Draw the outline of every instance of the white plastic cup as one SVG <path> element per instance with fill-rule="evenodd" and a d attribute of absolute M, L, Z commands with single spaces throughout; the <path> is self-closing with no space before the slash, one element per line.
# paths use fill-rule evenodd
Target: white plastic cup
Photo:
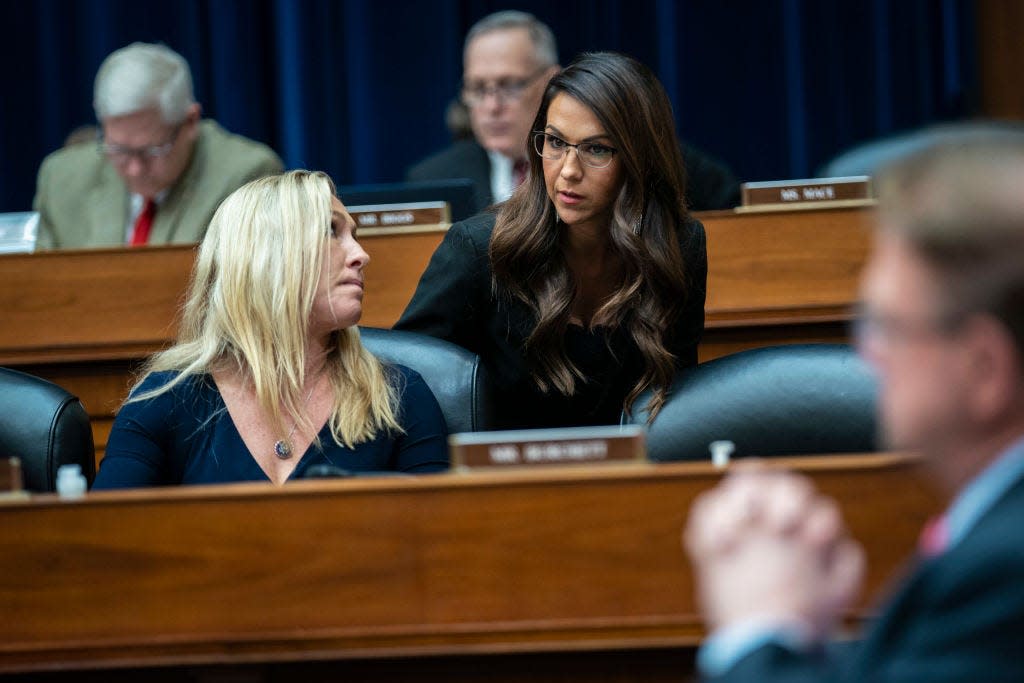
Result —
<path fill-rule="evenodd" d="M 709 449 L 711 453 L 712 464 L 718 468 L 726 468 L 729 464 L 732 453 L 736 450 L 734 442 L 727 440 L 717 440 L 709 443 Z"/>
<path fill-rule="evenodd" d="M 65 464 L 58 468 L 56 483 L 56 489 L 59 497 L 66 499 L 76 499 L 84 497 L 87 489 L 87 481 L 81 470 L 81 466 L 77 464 Z"/>

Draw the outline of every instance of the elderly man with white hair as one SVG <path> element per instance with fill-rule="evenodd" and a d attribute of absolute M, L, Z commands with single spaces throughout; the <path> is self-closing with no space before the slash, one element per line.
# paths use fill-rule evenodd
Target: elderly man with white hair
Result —
<path fill-rule="evenodd" d="M 134 43 L 109 55 L 99 69 L 94 86 L 94 107 L 101 131 L 98 149 L 90 144 L 73 145 L 47 156 L 39 171 L 34 207 L 40 214 L 37 249 L 76 248 L 197 242 L 201 239 L 214 212 L 222 199 L 249 180 L 282 171 L 281 159 L 267 146 L 229 133 L 212 120 L 201 120 L 201 106 L 194 100 L 191 73 L 185 59 L 164 45 Z"/>

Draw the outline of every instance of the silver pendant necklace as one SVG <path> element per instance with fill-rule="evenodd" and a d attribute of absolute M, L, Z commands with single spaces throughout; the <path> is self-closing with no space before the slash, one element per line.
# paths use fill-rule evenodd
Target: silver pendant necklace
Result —
<path fill-rule="evenodd" d="M 290 458 L 292 454 L 292 445 L 291 440 L 297 428 L 297 421 L 293 421 L 293 425 L 286 438 L 277 440 L 274 445 L 274 453 L 279 459 L 286 460 Z M 302 407 L 307 406 L 311 398 L 313 392 L 319 380 L 319 377 L 309 392 Z"/>

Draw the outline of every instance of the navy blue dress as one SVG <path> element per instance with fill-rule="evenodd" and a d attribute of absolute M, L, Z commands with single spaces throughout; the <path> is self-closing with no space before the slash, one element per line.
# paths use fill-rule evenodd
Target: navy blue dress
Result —
<path fill-rule="evenodd" d="M 269 480 L 244 444 L 210 375 L 198 375 L 184 381 L 173 389 L 150 400 L 125 404 L 116 417 L 93 490 L 181 484 L 206 484 Z M 398 419 L 406 433 L 402 434 L 382 433 L 352 449 L 335 443 L 328 423 L 319 432 L 322 450 L 313 443 L 303 455 L 288 480 L 300 479 L 312 465 L 329 464 L 351 472 L 401 472 L 418 473 L 442 471 L 448 468 L 445 421 L 437 401 L 419 374 L 404 366 L 388 365 L 400 392 Z M 166 384 L 175 373 L 161 372 L 148 376 L 138 391 L 147 391 Z"/>

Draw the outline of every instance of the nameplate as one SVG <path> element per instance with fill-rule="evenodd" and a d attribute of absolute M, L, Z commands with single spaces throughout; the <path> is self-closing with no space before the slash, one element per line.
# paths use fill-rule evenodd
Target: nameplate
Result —
<path fill-rule="evenodd" d="M 0 213 L 0 254 L 9 253 L 28 253 L 34 250 L 37 238 L 38 222 L 39 216 L 38 212 L 16 212 L 12 213 Z"/>
<path fill-rule="evenodd" d="M 8 493 L 23 491 L 23 481 L 20 458 L 14 457 L 7 457 L 5 458 L 0 458 L 0 493 Z"/>
<path fill-rule="evenodd" d="M 346 207 L 358 226 L 358 232 L 364 234 L 388 234 L 394 232 L 404 232 L 415 226 L 433 226 L 450 223 L 450 208 L 446 201 L 367 205 Z"/>
<path fill-rule="evenodd" d="M 555 465 L 608 463 L 645 460 L 645 429 L 640 426 L 619 426 L 462 433 L 449 435 L 449 447 L 453 466 L 458 469 L 492 468 Z"/>
<path fill-rule="evenodd" d="M 750 182 L 741 184 L 742 206 L 767 206 L 830 202 L 848 202 L 852 200 L 870 200 L 873 196 L 870 176 L 852 176 L 846 177 L 778 181 Z"/>

